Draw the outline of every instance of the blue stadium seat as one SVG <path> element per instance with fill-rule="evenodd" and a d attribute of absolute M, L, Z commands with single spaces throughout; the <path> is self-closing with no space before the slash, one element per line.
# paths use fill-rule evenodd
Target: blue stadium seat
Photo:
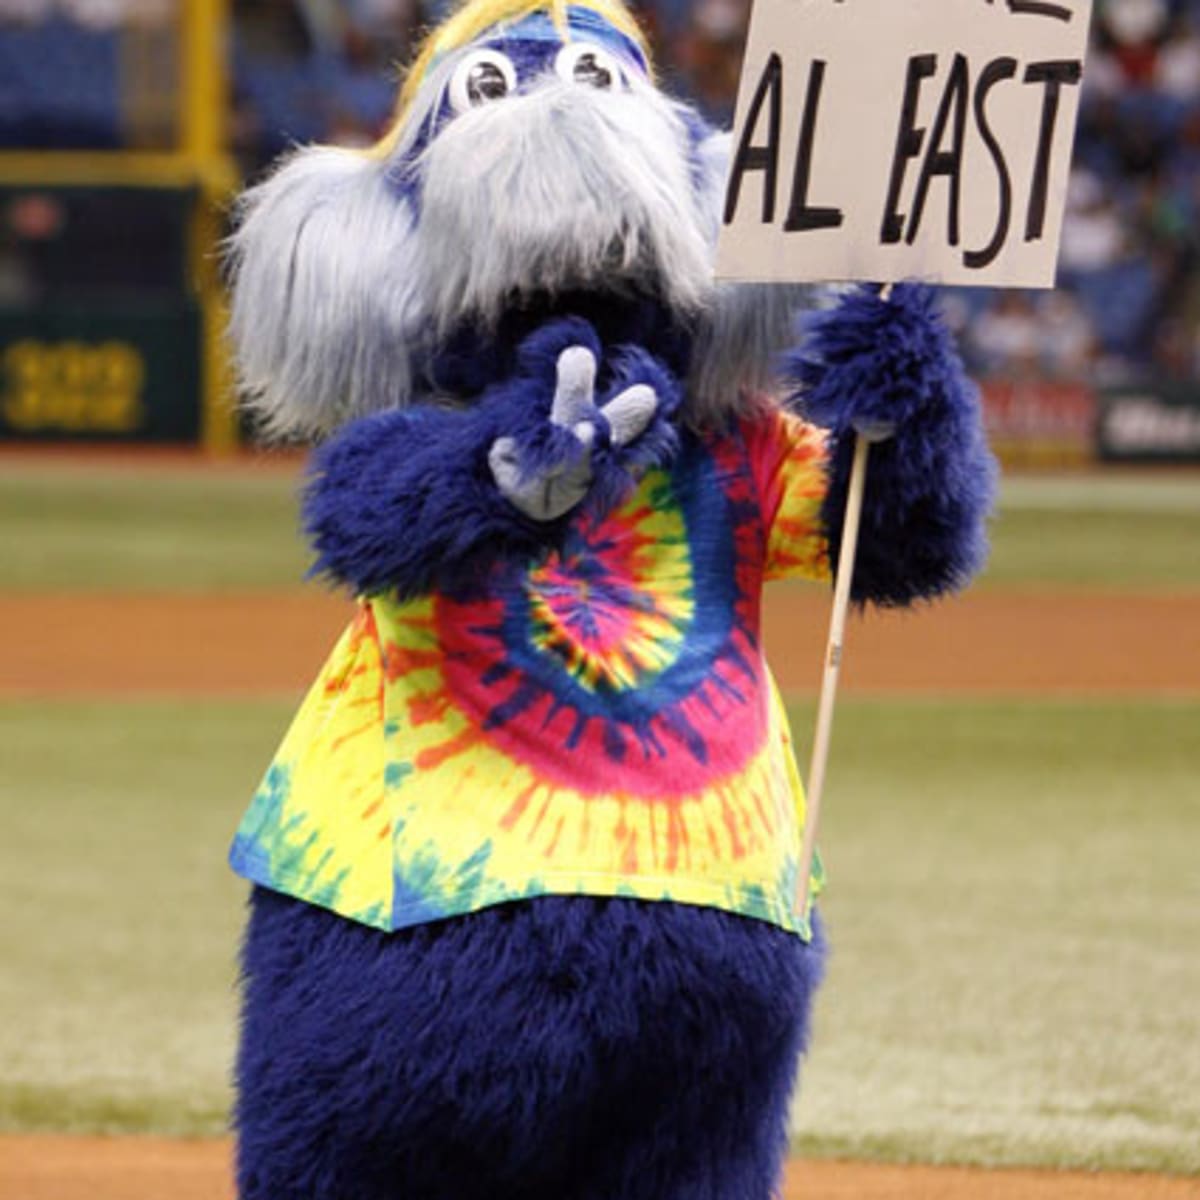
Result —
<path fill-rule="evenodd" d="M 0 146 L 53 149 L 74 148 L 111 148 L 121 144 L 120 95 L 118 80 L 118 39 L 116 33 L 88 31 L 58 16 L 30 26 L 0 23 Z"/>

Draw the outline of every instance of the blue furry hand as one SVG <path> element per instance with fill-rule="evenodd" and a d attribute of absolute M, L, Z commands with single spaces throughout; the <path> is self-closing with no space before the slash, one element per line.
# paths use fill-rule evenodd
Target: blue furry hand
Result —
<path fill-rule="evenodd" d="M 557 356 L 555 389 L 549 417 L 550 435 L 536 455 L 524 455 L 519 439 L 503 435 L 494 442 L 487 458 L 499 492 L 524 515 L 541 522 L 554 521 L 574 508 L 587 496 L 594 479 L 593 452 L 629 446 L 647 430 L 660 407 L 656 389 L 643 382 L 625 388 L 600 408 L 595 404 L 596 357 L 587 346 L 571 345 Z"/>
<path fill-rule="evenodd" d="M 986 522 L 992 503 L 996 469 L 985 438 L 976 391 L 964 373 L 951 335 L 939 315 L 935 290 L 919 284 L 899 284 L 888 300 L 863 287 L 854 289 L 809 321 L 805 342 L 784 363 L 793 406 L 803 417 L 829 431 L 829 487 L 821 509 L 832 561 L 838 562 L 855 435 L 877 444 L 871 454 L 863 504 L 862 533 L 853 575 L 851 596 L 858 601 L 897 606 L 962 588 L 983 565 L 987 553 Z"/>

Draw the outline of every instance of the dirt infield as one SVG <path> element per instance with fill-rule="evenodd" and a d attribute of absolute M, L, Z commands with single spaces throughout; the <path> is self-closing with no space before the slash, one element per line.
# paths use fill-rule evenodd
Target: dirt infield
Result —
<path fill-rule="evenodd" d="M 1200 593 L 1132 595 L 988 590 L 912 613 L 871 614 L 851 619 L 842 686 L 860 692 L 1122 693 L 1195 693 L 1200 691 Z M 217 595 L 0 595 L 0 696 L 151 694 L 238 695 L 300 690 L 310 682 L 350 612 L 348 602 L 315 590 Z M 765 618 L 767 649 L 782 687 L 792 691 L 815 690 L 819 680 L 829 609 L 828 597 L 816 589 L 780 588 L 768 591 Z"/>
<path fill-rule="evenodd" d="M 229 1143 L 221 1141 L 174 1141 L 146 1138 L 101 1138 L 32 1136 L 0 1138 L 0 1195 L 6 1200 L 232 1200 Z M 1156 1176 L 1009 1170 L 989 1172 L 963 1168 L 908 1167 L 794 1160 L 788 1164 L 783 1200 L 1199 1200 L 1200 1181 Z"/>

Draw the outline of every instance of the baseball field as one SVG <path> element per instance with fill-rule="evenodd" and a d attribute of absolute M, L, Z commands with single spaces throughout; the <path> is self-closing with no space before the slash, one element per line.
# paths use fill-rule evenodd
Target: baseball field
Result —
<path fill-rule="evenodd" d="M 986 575 L 968 596 L 914 613 L 855 617 L 850 626 L 821 836 L 831 881 L 823 904 L 834 950 L 795 1112 L 795 1153 L 786 1184 L 791 1197 L 1048 1200 L 1200 1197 L 1200 474 L 1169 472 L 1007 478 Z M 6 452 L 0 455 L 0 1190 L 2 1200 L 229 1200 L 228 1078 L 236 1024 L 235 957 L 245 889 L 223 864 L 231 833 L 299 698 L 349 613 L 347 601 L 303 580 L 307 558 L 295 531 L 296 460 L 246 457 L 220 466 L 184 457 Z M 767 640 L 805 766 L 829 605 L 821 591 L 781 585 L 768 599 Z"/>

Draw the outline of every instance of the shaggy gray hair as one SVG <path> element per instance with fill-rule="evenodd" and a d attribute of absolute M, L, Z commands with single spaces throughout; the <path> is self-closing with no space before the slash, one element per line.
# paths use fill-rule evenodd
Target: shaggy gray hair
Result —
<path fill-rule="evenodd" d="M 729 136 L 713 134 L 694 151 L 682 108 L 637 75 L 622 92 L 603 92 L 549 76 L 532 89 L 453 117 L 418 154 L 419 132 L 433 119 L 455 66 L 475 46 L 467 46 L 438 63 L 422 86 L 400 136 L 386 157 L 320 146 L 295 151 L 268 179 L 242 196 L 228 254 L 233 299 L 230 328 L 242 392 L 267 434 L 284 437 L 320 437 L 354 416 L 402 405 L 428 392 L 413 368 L 465 316 L 493 325 L 516 297 L 593 286 L 653 290 L 694 333 L 694 351 L 685 412 L 691 425 L 709 425 L 756 404 L 752 394 L 770 386 L 772 359 L 790 340 L 801 289 L 767 285 L 714 283 L 712 265 L 725 188 Z"/>
<path fill-rule="evenodd" d="M 296 151 L 267 181 L 243 195 L 228 258 L 232 284 L 231 336 L 243 395 L 269 435 L 298 437 L 320 436 L 352 417 L 408 401 L 413 391 L 411 364 L 424 319 L 414 284 L 414 214 L 388 185 L 384 164 L 352 151 L 318 147 Z"/>

